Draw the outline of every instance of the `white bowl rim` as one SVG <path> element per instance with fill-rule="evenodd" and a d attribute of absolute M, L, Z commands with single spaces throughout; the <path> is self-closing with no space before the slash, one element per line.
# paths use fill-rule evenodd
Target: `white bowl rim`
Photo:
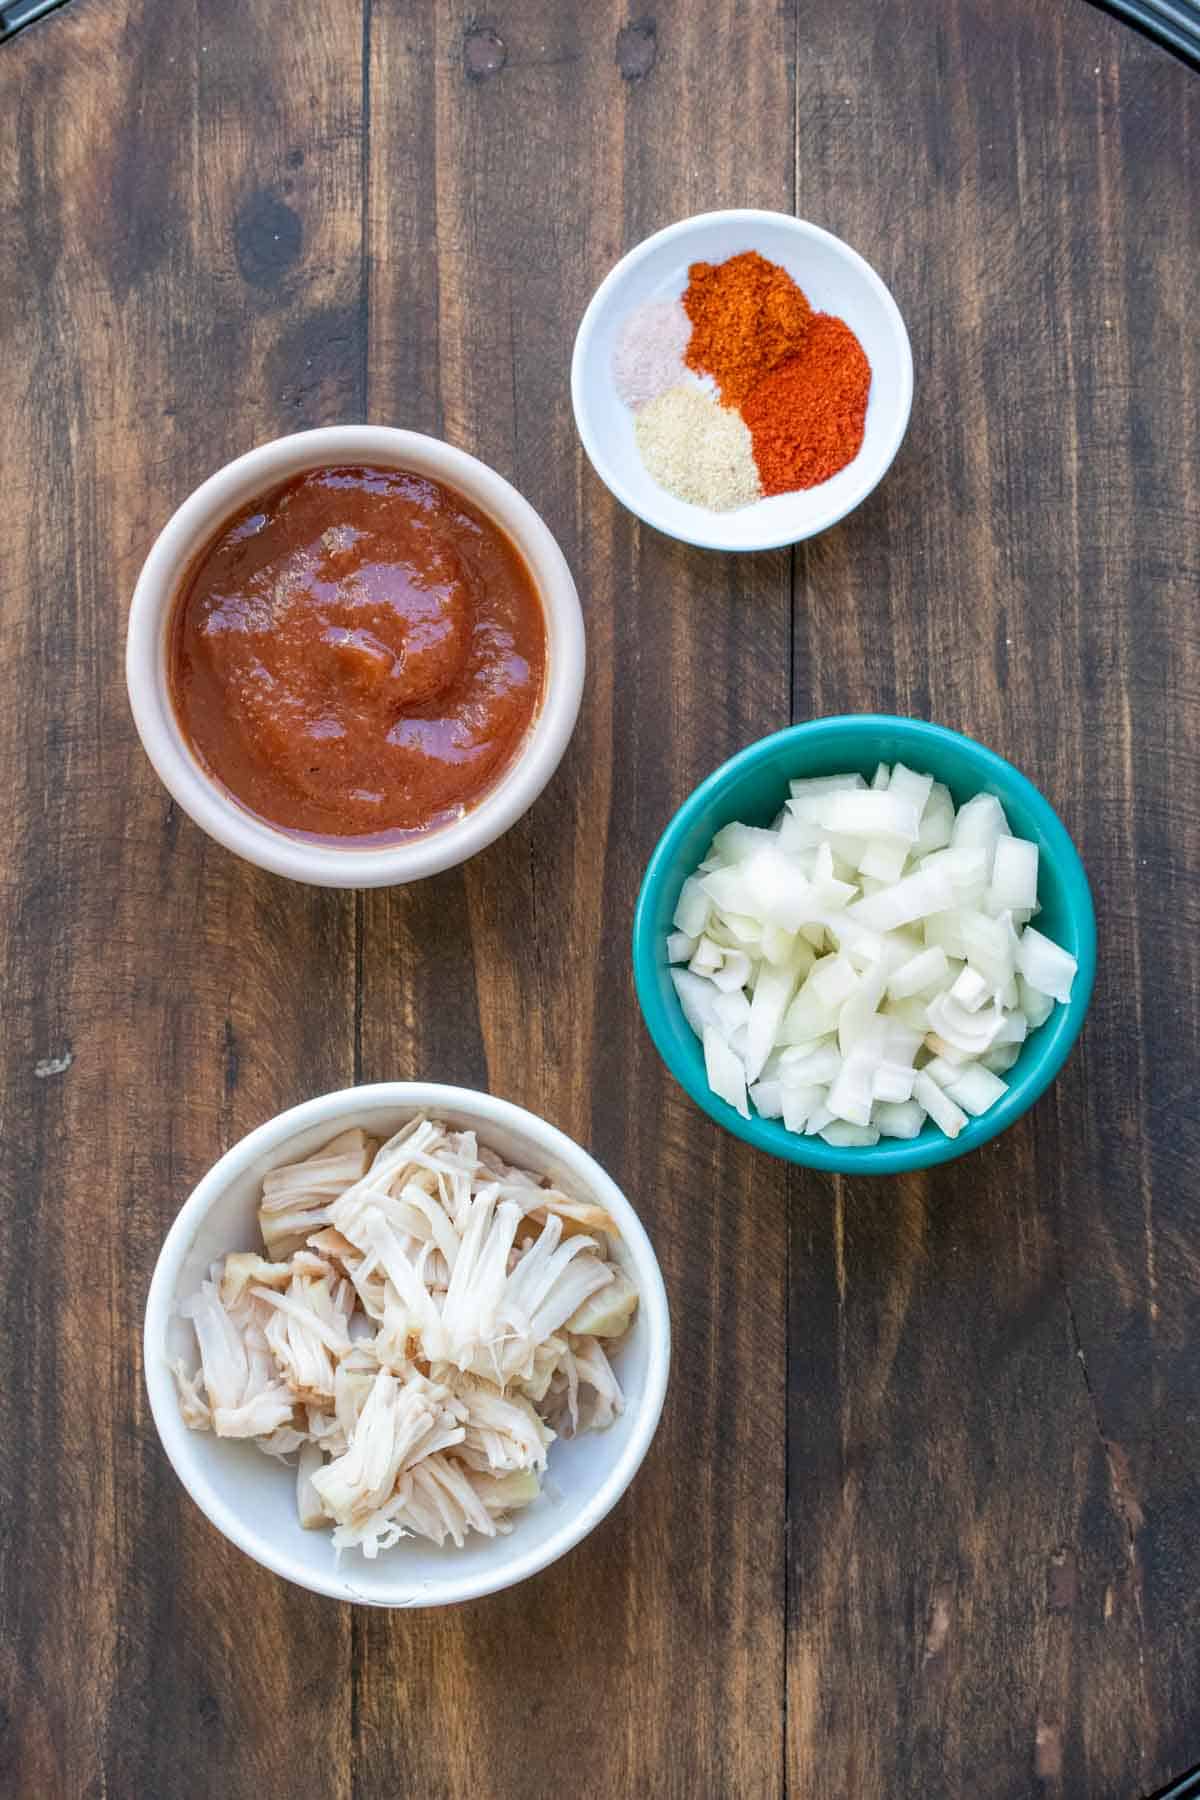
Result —
<path fill-rule="evenodd" d="M 535 509 L 503 476 L 469 453 L 426 434 L 390 426 L 345 424 L 293 433 L 258 445 L 216 470 L 180 504 L 160 531 L 141 569 L 130 606 L 126 644 L 126 681 L 135 725 L 147 755 L 168 792 L 197 825 L 226 848 L 263 869 L 310 884 L 347 889 L 414 882 L 463 862 L 492 843 L 528 809 L 554 774 L 574 729 L 581 701 L 586 658 L 584 622 L 575 584 L 561 547 Z M 309 841 L 281 831 L 246 809 L 203 769 L 187 744 L 174 713 L 166 681 L 165 630 L 180 579 L 206 537 L 243 504 L 293 475 L 326 463 L 372 459 L 444 481 L 485 513 L 510 537 L 529 568 L 547 622 L 547 666 L 542 703 L 524 741 L 500 781 L 462 818 L 405 842 L 357 848 Z"/>
<path fill-rule="evenodd" d="M 750 553 L 790 546 L 828 530 L 859 506 L 886 475 L 903 441 L 910 419 L 914 382 L 911 344 L 903 317 L 889 288 L 867 260 L 843 239 L 827 229 L 795 216 L 763 208 L 728 208 L 696 214 L 670 224 L 637 243 L 617 261 L 597 287 L 583 315 L 576 335 L 571 368 L 571 393 L 576 426 L 593 469 L 612 493 L 629 511 L 655 529 L 679 541 L 732 554 Z M 721 513 L 710 514 L 714 524 L 707 529 L 699 522 L 687 530 L 668 526 L 630 489 L 602 455 L 592 429 L 584 389 L 584 364 L 590 340 L 613 291 L 629 270 L 665 243 L 716 223 L 767 224 L 793 229 L 800 236 L 821 241 L 835 249 L 860 274 L 879 299 L 895 331 L 902 396 L 876 472 L 851 489 L 849 497 L 798 534 L 793 530 L 767 530 L 752 542 L 731 542 L 720 530 Z M 704 517 L 703 509 L 697 508 L 698 520 Z"/>
<path fill-rule="evenodd" d="M 283 1111 L 236 1142 L 200 1180 L 167 1232 L 150 1281 L 143 1333 L 143 1369 L 152 1415 L 168 1459 L 191 1498 L 214 1526 L 252 1559 L 293 1583 L 340 1600 L 385 1607 L 433 1607 L 465 1601 L 510 1587 L 557 1560 L 593 1530 L 624 1494 L 645 1456 L 657 1428 L 665 1396 L 670 1362 L 670 1318 L 664 1281 L 651 1241 L 630 1201 L 592 1156 L 565 1133 L 523 1107 L 489 1094 L 452 1085 L 414 1081 L 370 1084 L 328 1092 Z M 640 1310 L 647 1326 L 647 1365 L 634 1427 L 616 1461 L 599 1487 L 560 1528 L 522 1555 L 504 1561 L 505 1538 L 498 1538 L 495 1574 L 455 1577 L 452 1572 L 434 1589 L 391 1599 L 358 1593 L 339 1569 L 330 1576 L 282 1553 L 209 1489 L 188 1451 L 191 1432 L 183 1421 L 165 1350 L 180 1271 L 212 1203 L 253 1161 L 309 1128 L 369 1107 L 401 1110 L 451 1108 L 477 1117 L 482 1134 L 490 1123 L 527 1137 L 597 1196 L 614 1217 L 637 1272 Z"/>

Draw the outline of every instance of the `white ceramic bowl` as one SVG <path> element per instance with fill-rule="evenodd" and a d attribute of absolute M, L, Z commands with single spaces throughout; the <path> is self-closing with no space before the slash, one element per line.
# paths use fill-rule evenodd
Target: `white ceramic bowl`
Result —
<path fill-rule="evenodd" d="M 432 1606 L 467 1600 L 513 1585 L 562 1556 L 598 1524 L 623 1494 L 646 1454 L 661 1413 L 669 1368 L 670 1328 L 665 1288 L 651 1243 L 629 1201 L 587 1153 L 557 1129 L 516 1105 L 473 1090 L 400 1081 L 322 1095 L 279 1115 L 234 1145 L 199 1183 L 168 1232 L 152 1278 L 145 1319 L 144 1361 L 151 1408 L 165 1450 L 187 1491 L 217 1529 L 263 1566 L 307 1588 L 340 1599 L 387 1607 Z M 294 1471 L 266 1457 L 254 1445 L 190 1431 L 182 1420 L 168 1361 L 182 1355 L 192 1367 L 197 1358 L 192 1327 L 176 1315 L 177 1304 L 196 1292 L 211 1263 L 228 1251 L 258 1247 L 257 1202 L 264 1172 L 313 1151 L 338 1132 L 357 1126 L 386 1137 L 419 1110 L 478 1133 L 481 1140 L 512 1162 L 553 1176 L 569 1191 L 601 1203 L 614 1218 L 621 1234 L 611 1247 L 638 1287 L 640 1299 L 633 1326 L 613 1361 L 627 1401 L 625 1411 L 608 1430 L 555 1441 L 549 1452 L 547 1492 L 516 1516 L 512 1534 L 488 1540 L 472 1535 L 461 1550 L 407 1538 L 372 1562 L 353 1550 L 339 1563 L 328 1533 L 304 1530 L 295 1512 Z"/>
<path fill-rule="evenodd" d="M 572 364 L 572 398 L 578 431 L 593 467 L 618 500 L 643 520 L 672 537 L 703 547 L 728 551 L 754 551 L 794 543 L 819 533 L 843 518 L 874 489 L 892 462 L 903 439 L 911 408 L 913 377 L 911 349 L 903 319 L 889 290 L 867 262 L 839 238 L 808 222 L 770 211 L 738 209 L 697 215 L 668 227 L 643 241 L 619 261 L 595 292 L 578 329 Z M 687 284 L 689 265 L 697 261 L 719 262 L 750 249 L 787 269 L 815 309 L 842 317 L 857 335 L 872 367 L 863 449 L 847 467 L 818 487 L 768 498 L 736 511 L 719 514 L 678 499 L 654 481 L 644 468 L 634 437 L 634 415 L 619 398 L 612 376 L 612 359 L 621 326 L 631 310 L 648 301 L 681 296 Z"/>
<path fill-rule="evenodd" d="M 308 431 L 272 441 L 244 454 L 205 481 L 173 514 L 147 556 L 134 592 L 128 625 L 126 671 L 131 708 L 144 748 L 168 791 L 197 824 L 231 851 L 272 872 L 320 886 L 358 888 L 406 884 L 459 864 L 494 841 L 528 809 L 554 773 L 575 725 L 581 697 L 585 658 L 584 626 L 574 581 L 554 536 L 527 501 L 501 476 L 462 450 L 419 433 L 372 425 L 347 425 Z M 464 496 L 499 526 L 521 552 L 540 596 L 547 625 L 547 674 L 542 704 L 515 759 L 495 787 L 461 818 L 407 842 L 368 848 L 314 843 L 276 829 L 243 807 L 199 765 L 176 720 L 168 686 L 168 625 L 177 589 L 192 560 L 223 522 L 256 497 L 313 467 L 339 463 L 399 467 L 436 479 Z"/>

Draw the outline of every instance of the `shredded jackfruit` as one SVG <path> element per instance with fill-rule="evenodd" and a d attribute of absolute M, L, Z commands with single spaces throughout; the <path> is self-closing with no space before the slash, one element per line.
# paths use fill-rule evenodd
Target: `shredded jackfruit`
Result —
<path fill-rule="evenodd" d="M 172 1363 L 185 1424 L 223 1436 L 253 1438 L 269 1456 L 296 1460 L 296 1497 L 302 1526 L 330 1530 L 336 1551 L 355 1548 L 371 1559 L 408 1535 L 462 1547 L 471 1531 L 490 1537 L 511 1529 L 511 1513 L 538 1500 L 554 1437 L 606 1428 L 623 1409 L 624 1397 L 608 1358 L 630 1326 L 637 1304 L 637 1287 L 609 1255 L 607 1236 L 616 1230 L 606 1211 L 506 1162 L 467 1133 L 419 1116 L 381 1147 L 360 1131 L 344 1132 L 311 1157 L 266 1175 L 258 1214 L 265 1252 L 232 1252 L 180 1309 L 195 1327 L 201 1367 Z"/>

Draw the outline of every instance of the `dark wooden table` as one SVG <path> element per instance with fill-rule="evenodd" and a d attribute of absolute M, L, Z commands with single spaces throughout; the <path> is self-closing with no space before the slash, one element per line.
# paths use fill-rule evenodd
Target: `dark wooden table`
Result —
<path fill-rule="evenodd" d="M 661 0 L 652 19 L 613 4 L 518 0 L 485 19 L 446 1 L 74 0 L 0 50 L 0 261 L 3 1057 L 3 1336 L 0 1342 L 0 1791 L 29 1800 L 620 1796 L 1131 1800 L 1200 1759 L 1200 1211 L 1196 993 L 1200 982 L 1199 86 L 1184 65 L 1081 0 Z M 356 1612 L 283 1585 L 221 1540 L 185 1497 L 158 1447 L 142 1385 L 138 1327 L 160 1238 L 187 1191 L 230 1141 L 287 1104 L 351 1081 L 416 1075 L 490 1087 L 545 1114 L 594 1149 L 639 1206 L 661 1254 L 676 1328 L 673 1382 L 656 1447 L 617 1513 L 572 1556 L 518 1590 L 443 1615 Z M 1099 982 L 1084 1040 L 1055 1088 L 1019 1126 L 972 1158 L 918 1178 L 849 1182 L 785 1168 L 724 1137 L 665 1077 L 636 1013 L 626 944 L 640 868 L 676 803 L 730 751 L 794 718 L 876 707 L 934 717 L 1015 757 L 1062 811 L 1092 872 L 1102 936 Z M 575 568 L 588 617 L 591 662 L 582 719 L 561 773 L 527 819 L 469 867 L 408 891 L 339 896 L 272 880 L 217 849 L 169 804 L 136 743 L 122 684 L 123 615 L 144 551 L 173 506 L 221 461 L 280 431 L 362 417 L 441 433 L 506 472 L 550 521 Z M 586 465 L 572 425 L 566 373 L 575 325 L 597 279 L 641 235 L 691 211 L 738 202 L 792 210 L 841 232 L 883 271 L 910 322 L 918 379 L 909 439 L 883 488 L 845 525 L 794 552 L 726 560 L 663 541 L 618 508 Z"/>

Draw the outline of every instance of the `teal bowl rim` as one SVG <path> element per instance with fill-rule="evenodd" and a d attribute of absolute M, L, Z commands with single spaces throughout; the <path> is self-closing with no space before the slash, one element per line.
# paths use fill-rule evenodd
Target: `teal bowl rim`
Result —
<path fill-rule="evenodd" d="M 793 1163 L 844 1174 L 876 1175 L 930 1167 L 956 1159 L 995 1138 L 1030 1108 L 1056 1078 L 1080 1032 L 1093 990 L 1096 958 L 1095 914 L 1088 878 L 1071 836 L 1048 800 L 1024 774 L 985 745 L 949 728 L 902 715 L 866 714 L 820 718 L 784 728 L 745 747 L 710 774 L 679 807 L 659 839 L 646 868 L 635 909 L 632 946 L 635 988 L 647 1029 L 668 1071 L 690 1096 L 716 1123 L 756 1148 Z M 663 885 L 692 871 L 677 868 L 679 845 L 735 778 L 771 758 L 783 747 L 796 747 L 798 762 L 806 747 L 835 745 L 843 737 L 849 745 L 871 731 L 910 738 L 914 766 L 920 768 L 920 745 L 934 743 L 963 757 L 979 777 L 978 788 L 993 787 L 1001 800 L 1011 793 L 1034 815 L 1064 891 L 1066 909 L 1076 931 L 1078 968 L 1071 995 L 1032 1036 L 1039 1049 L 1035 1063 L 984 1116 L 971 1119 L 954 1141 L 927 1128 L 916 1140 L 882 1141 L 877 1146 L 837 1147 L 787 1131 L 780 1121 L 743 1117 L 708 1089 L 701 1062 L 699 1074 L 679 1066 L 668 1026 L 668 1006 L 658 980 L 665 961 L 665 942 L 656 942 L 652 916 Z M 847 747 L 848 765 L 862 765 L 862 751 Z"/>

